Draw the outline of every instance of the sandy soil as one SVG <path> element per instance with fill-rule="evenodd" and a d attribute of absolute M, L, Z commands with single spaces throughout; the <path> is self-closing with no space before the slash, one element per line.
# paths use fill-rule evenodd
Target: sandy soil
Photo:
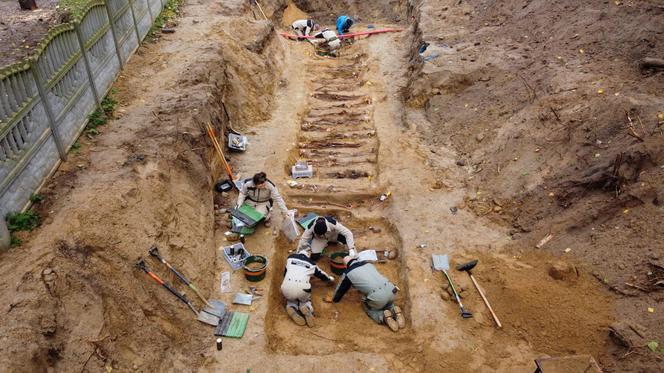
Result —
<path fill-rule="evenodd" d="M 508 227 L 512 249 L 525 253 L 549 233 L 555 237 L 543 248 L 555 256 L 576 261 L 613 294 L 618 320 L 641 325 L 647 331 L 634 350 L 611 346 L 600 360 L 608 371 L 647 370 L 661 362 L 662 357 L 643 348 L 643 344 L 664 335 L 661 312 L 647 312 L 661 304 L 662 297 L 652 286 L 660 277 L 652 268 L 664 255 L 664 243 L 655 223 L 663 216 L 661 200 L 664 189 L 662 123 L 664 108 L 662 71 L 640 69 L 640 58 L 659 55 L 664 41 L 661 25 L 664 20 L 664 10 L 657 1 L 631 2 L 588 2 L 583 5 L 568 1 L 512 1 L 424 2 L 412 13 L 419 18 L 417 33 L 430 45 L 421 56 L 413 51 L 414 74 L 407 93 L 409 104 L 428 120 L 418 122 L 418 130 L 431 150 L 430 161 L 440 168 L 449 167 L 434 154 L 442 144 L 454 150 L 462 184 L 468 188 L 468 193 L 458 205 Z M 629 135 L 628 115 L 632 118 L 638 138 Z"/>
<path fill-rule="evenodd" d="M 0 0 L 0 66 L 5 66 L 13 63 L 31 54 L 34 48 L 41 40 L 44 35 L 48 32 L 49 28 L 60 23 L 58 11 L 56 10 L 57 0 L 41 0 L 37 2 L 39 9 L 32 11 L 24 11 L 20 9 L 18 1 L 14 0 Z"/>
<path fill-rule="evenodd" d="M 8 306 L 0 331 L 0 365 L 12 371 L 58 370 L 67 371 L 132 370 L 260 372 L 353 371 L 533 371 L 535 357 L 586 354 L 596 357 L 607 371 L 655 371 L 659 358 L 638 344 L 628 356 L 609 339 L 608 326 L 626 315 L 625 301 L 606 289 L 596 263 L 582 254 L 583 242 L 578 235 L 563 236 L 560 229 L 545 250 L 532 249 L 544 231 L 540 226 L 555 217 L 536 209 L 537 201 L 525 192 L 516 203 L 513 194 L 522 189 L 514 168 L 490 178 L 476 168 L 476 156 L 498 162 L 510 150 L 521 160 L 530 149 L 523 145 L 500 149 L 502 127 L 480 139 L 493 153 L 476 144 L 478 131 L 486 132 L 487 125 L 465 126 L 438 116 L 441 110 L 460 124 L 473 118 L 448 100 L 464 102 L 474 80 L 464 76 L 468 58 L 448 63 L 442 56 L 425 61 L 416 52 L 422 40 L 433 40 L 435 34 L 464 38 L 473 5 L 391 2 L 383 4 L 311 2 L 300 10 L 286 7 L 285 1 L 261 1 L 265 12 L 281 27 L 309 12 L 327 23 L 341 6 L 358 13 L 376 16 L 356 24 L 358 31 L 369 25 L 408 27 L 404 32 L 366 38 L 345 46 L 337 59 L 317 56 L 309 43 L 277 39 L 272 25 L 244 1 L 192 2 L 185 4 L 177 32 L 138 50 L 116 86 L 121 104 L 117 118 L 95 139 L 84 139 L 82 150 L 63 165 L 45 189 L 47 200 L 39 209 L 46 222 L 23 245 L 0 256 L 0 296 Z M 396 334 L 373 322 L 362 312 L 358 292 L 351 292 L 338 304 L 323 303 L 321 297 L 333 290 L 316 281 L 313 295 L 318 324 L 313 328 L 299 327 L 287 317 L 279 290 L 285 258 L 294 246 L 278 233 L 279 217 L 270 229 L 262 227 L 245 241 L 249 252 L 269 258 L 268 277 L 258 284 L 266 295 L 251 306 L 230 305 L 234 294 L 251 286 L 239 270 L 231 275 L 232 293 L 220 293 L 220 273 L 230 269 L 218 250 L 225 245 L 227 215 L 214 210 L 232 206 L 237 194 L 213 195 L 212 186 L 222 173 L 201 125 L 210 122 L 221 132 L 231 127 L 249 136 L 248 151 L 229 155 L 234 170 L 245 178 L 263 169 L 282 191 L 290 208 L 334 215 L 354 230 L 359 248 L 396 249 L 399 257 L 376 266 L 401 288 L 397 302 L 406 310 L 407 327 Z M 216 351 L 211 327 L 198 323 L 189 310 L 133 266 L 153 243 L 212 299 L 221 299 L 233 310 L 251 313 L 248 328 L 242 339 L 224 339 L 224 350 Z M 505 326 L 498 330 L 467 275 L 453 270 L 449 273 L 462 290 L 463 302 L 475 317 L 464 320 L 446 292 L 442 275 L 431 270 L 431 254 L 448 253 L 454 266 L 474 258 L 481 260 L 473 272 Z M 290 165 L 301 157 L 315 163 L 316 177 L 288 186 Z M 175 278 L 151 259 L 149 265 L 184 292 Z M 532 227 L 515 232 L 512 217 L 531 220 Z M 641 236 L 643 248 L 652 246 L 655 257 L 658 249 L 652 235 Z M 656 312 L 646 335 L 657 339 Z M 650 293 L 634 298 L 641 304 L 658 296 Z M 514 111 L 532 104 L 504 104 Z M 448 51 L 437 43 L 428 52 Z M 511 99 L 512 86 L 506 84 L 504 96 Z M 377 198 L 389 190 L 391 196 L 382 203 Z M 574 248 L 560 255 L 559 244 Z M 328 270 L 327 257 L 320 264 Z"/>

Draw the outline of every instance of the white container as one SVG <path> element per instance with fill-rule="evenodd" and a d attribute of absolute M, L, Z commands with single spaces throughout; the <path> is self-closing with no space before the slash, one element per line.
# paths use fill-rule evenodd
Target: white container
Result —
<path fill-rule="evenodd" d="M 305 161 L 298 161 L 292 168 L 292 177 L 293 179 L 302 178 L 309 178 L 313 177 L 313 167 L 312 165 L 308 165 Z"/>

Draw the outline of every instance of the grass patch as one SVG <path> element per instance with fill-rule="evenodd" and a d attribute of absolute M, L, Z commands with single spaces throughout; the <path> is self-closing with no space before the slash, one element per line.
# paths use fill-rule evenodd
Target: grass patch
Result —
<path fill-rule="evenodd" d="M 19 246 L 22 244 L 22 240 L 12 234 L 10 234 L 10 246 L 13 247 Z"/>
<path fill-rule="evenodd" d="M 38 227 L 41 223 L 40 216 L 36 212 L 32 210 L 27 211 L 22 213 L 18 213 L 14 212 L 7 215 L 7 222 L 8 228 L 10 232 L 25 231 L 31 231 Z"/>
<path fill-rule="evenodd" d="M 180 11 L 180 7 L 184 0 L 168 0 L 162 11 L 155 20 L 146 37 L 147 40 L 152 41 L 156 40 L 155 34 L 170 20 L 178 16 Z"/>
<path fill-rule="evenodd" d="M 98 108 L 88 116 L 88 123 L 86 127 L 86 134 L 90 137 L 96 136 L 99 132 L 97 128 L 98 127 L 107 123 L 107 121 L 113 117 L 113 113 L 118 103 L 117 101 L 112 98 L 112 94 L 114 94 L 116 90 L 112 89 L 110 93 L 102 100 L 101 105 L 101 110 Z M 79 142 L 77 149 L 72 146 L 72 149 L 76 150 L 81 147 Z M 77 141 L 74 145 L 76 145 Z"/>
<path fill-rule="evenodd" d="M 45 198 L 46 197 L 42 194 L 37 193 L 39 194 L 34 194 L 29 198 L 30 202 L 34 203 L 38 203 L 43 201 Z"/>
<path fill-rule="evenodd" d="M 31 231 L 38 227 L 41 223 L 40 215 L 31 209 L 23 213 L 9 213 L 6 218 L 8 229 L 10 233 L 10 246 L 13 247 L 18 246 L 22 244 L 22 240 L 15 235 L 15 232 L 24 231 Z M 36 197 L 40 195 L 32 195 Z"/>
<path fill-rule="evenodd" d="M 58 4 L 60 8 L 59 11 L 62 12 L 70 12 L 72 16 L 79 16 L 89 2 L 91 0 L 59 0 Z"/>
<path fill-rule="evenodd" d="M 71 149 L 71 151 L 75 153 L 79 153 L 79 152 L 81 148 L 81 144 L 79 140 L 76 140 L 72 145 L 70 149 Z"/>

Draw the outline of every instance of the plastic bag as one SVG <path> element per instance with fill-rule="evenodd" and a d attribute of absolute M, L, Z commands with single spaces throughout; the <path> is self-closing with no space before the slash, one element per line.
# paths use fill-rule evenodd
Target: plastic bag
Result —
<path fill-rule="evenodd" d="M 286 218 L 283 221 L 281 230 L 288 239 L 291 242 L 295 241 L 300 234 L 299 228 L 295 220 L 294 211 L 289 211 Z"/>

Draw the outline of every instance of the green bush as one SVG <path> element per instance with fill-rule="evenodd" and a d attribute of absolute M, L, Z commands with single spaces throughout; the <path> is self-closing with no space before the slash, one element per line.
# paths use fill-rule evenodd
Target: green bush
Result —
<path fill-rule="evenodd" d="M 23 213 L 8 213 L 6 221 L 7 219 L 8 228 L 10 232 L 23 231 L 30 231 L 36 228 L 40 225 L 40 217 L 34 210 L 29 210 Z"/>
<path fill-rule="evenodd" d="M 38 203 L 44 200 L 45 198 L 45 196 L 41 194 L 32 194 L 29 200 L 33 203 Z"/>

